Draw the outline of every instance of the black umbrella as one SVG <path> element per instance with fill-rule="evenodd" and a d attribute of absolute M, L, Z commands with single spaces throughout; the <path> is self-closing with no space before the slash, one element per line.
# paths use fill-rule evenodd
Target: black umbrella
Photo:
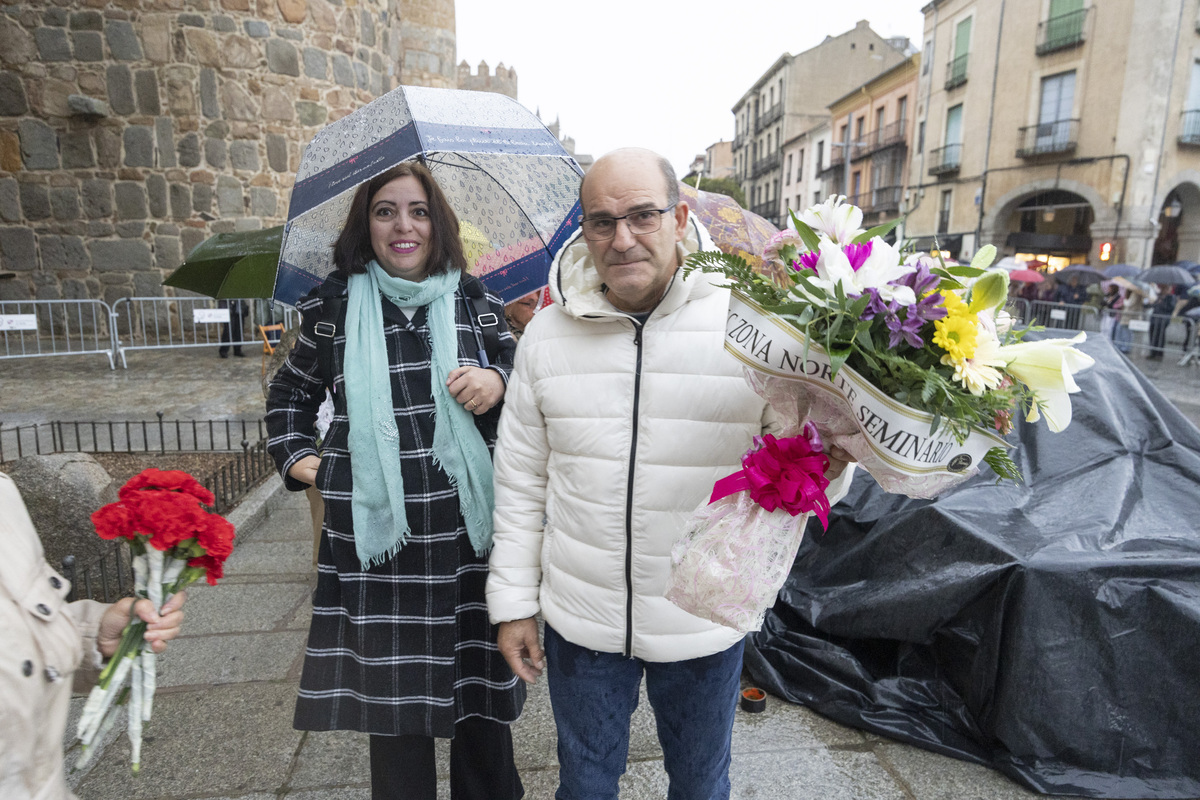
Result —
<path fill-rule="evenodd" d="M 1082 284 L 1098 283 L 1106 278 L 1105 273 L 1086 265 L 1071 265 L 1055 273 L 1055 277 L 1065 279 L 1072 275 L 1078 275 Z"/>
<path fill-rule="evenodd" d="M 1196 278 L 1185 268 L 1175 265 L 1159 265 L 1151 267 L 1137 276 L 1137 280 L 1144 283 L 1151 283 L 1169 285 L 1191 286 L 1196 282 Z"/>

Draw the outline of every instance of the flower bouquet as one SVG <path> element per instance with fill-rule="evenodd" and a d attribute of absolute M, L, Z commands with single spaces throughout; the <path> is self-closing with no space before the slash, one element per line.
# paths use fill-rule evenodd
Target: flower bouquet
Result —
<path fill-rule="evenodd" d="M 202 508 L 213 503 L 214 495 L 185 472 L 149 469 L 130 479 L 118 492 L 119 501 L 102 507 L 90 516 L 99 536 L 104 539 L 127 538 L 133 555 L 136 597 L 148 598 L 158 611 L 177 592 L 204 576 L 212 586 L 223 576 L 223 563 L 233 549 L 234 527 L 225 519 Z M 94 754 L 96 746 L 116 721 L 118 707 L 128 701 L 128 734 L 131 744 L 132 771 L 139 771 L 143 723 L 150 720 L 156 681 L 156 655 L 144 642 L 146 623 L 132 615 L 113 657 L 106 664 L 84 706 L 77 733 L 84 749 L 77 765 L 84 766 Z"/>
<path fill-rule="evenodd" d="M 672 551 L 672 565 L 665 596 L 682 610 L 743 632 L 757 630 L 793 564 L 809 514 L 814 512 L 827 527 L 830 504 L 825 492 L 829 482 L 824 474 L 829 463 L 816 428 L 809 423 L 795 436 L 778 439 L 769 434 L 756 438 L 754 445 L 742 458 L 743 469 L 717 482 L 710 499 L 696 510 Z"/>
<path fill-rule="evenodd" d="M 1003 270 L 987 271 L 997 251 L 990 244 L 980 249 L 970 266 L 947 266 L 941 259 L 918 253 L 906 256 L 882 239 L 895 223 L 863 232 L 861 211 L 838 195 L 791 218 L 791 227 L 776 235 L 765 254 L 787 267 L 782 284 L 755 273 L 740 258 L 712 251 L 689 256 L 689 267 L 726 274 L 733 288 L 726 331 L 726 349 L 746 364 L 746 379 L 778 411 L 814 422 L 824 439 L 849 451 L 886 491 L 930 498 L 976 474 L 982 461 L 1002 479 L 1021 480 L 1002 436 L 1011 430 L 1013 413 L 1023 413 L 1031 423 L 1044 414 L 1052 432 L 1064 429 L 1071 419 L 1070 393 L 1080 390 L 1072 376 L 1094 362 L 1072 347 L 1086 336 L 1025 342 L 1004 309 L 1009 279 Z"/>

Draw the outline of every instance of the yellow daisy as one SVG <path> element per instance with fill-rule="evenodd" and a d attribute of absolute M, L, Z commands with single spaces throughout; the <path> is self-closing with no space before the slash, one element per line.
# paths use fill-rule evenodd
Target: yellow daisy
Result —
<path fill-rule="evenodd" d="M 955 362 L 973 357 L 976 349 L 977 330 L 974 315 L 961 315 L 952 313 L 943 319 L 934 321 L 935 332 L 932 341 L 946 351 Z"/>

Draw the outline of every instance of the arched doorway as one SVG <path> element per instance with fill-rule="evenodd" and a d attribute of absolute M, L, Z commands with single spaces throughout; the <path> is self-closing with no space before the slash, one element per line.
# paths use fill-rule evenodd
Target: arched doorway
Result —
<path fill-rule="evenodd" d="M 1091 227 L 1094 220 L 1092 205 L 1081 195 L 1063 189 L 1049 189 L 1034 193 L 1018 203 L 1010 216 L 1006 243 L 1016 257 L 1025 260 L 1033 259 L 1047 263 L 1052 272 L 1074 263 L 1087 263 L 1091 247 Z"/>
<path fill-rule="evenodd" d="M 1154 243 L 1151 264 L 1171 264 L 1181 260 L 1200 261 L 1200 191 L 1195 184 L 1185 182 L 1177 185 L 1168 192 L 1158 213 L 1158 232 Z"/>

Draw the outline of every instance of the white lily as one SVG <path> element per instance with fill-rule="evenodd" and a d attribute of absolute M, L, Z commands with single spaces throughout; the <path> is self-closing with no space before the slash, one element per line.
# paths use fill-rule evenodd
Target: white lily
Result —
<path fill-rule="evenodd" d="M 1006 345 L 999 348 L 999 356 L 1004 359 L 1007 373 L 1033 391 L 1034 401 L 1026 420 L 1035 423 L 1040 417 L 1039 412 L 1045 414 L 1049 430 L 1059 433 L 1070 424 L 1072 411 L 1069 395 L 1080 390 L 1073 378 L 1073 374 L 1093 366 L 1094 360 L 1089 356 L 1076 350 L 1071 346 L 1086 340 L 1086 334 L 1081 332 L 1072 339 L 1050 339 Z"/>
<path fill-rule="evenodd" d="M 811 282 L 824 289 L 831 298 L 835 292 L 834 286 L 840 284 L 846 296 L 860 296 L 869 288 L 876 289 L 884 301 L 896 300 L 900 305 L 907 306 L 916 303 L 915 293 L 910 287 L 889 285 L 894 281 L 914 270 L 900 263 L 898 251 L 887 244 L 879 236 L 871 241 L 871 252 L 856 270 L 841 246 L 827 239 L 822 240 L 815 269 L 817 276 Z"/>
<path fill-rule="evenodd" d="M 862 212 L 858 207 L 844 202 L 846 197 L 839 195 L 832 195 L 823 203 L 812 206 L 799 215 L 800 219 L 817 233 L 822 234 L 842 246 L 852 243 L 856 237 L 865 232 L 860 227 L 862 220 Z"/>

